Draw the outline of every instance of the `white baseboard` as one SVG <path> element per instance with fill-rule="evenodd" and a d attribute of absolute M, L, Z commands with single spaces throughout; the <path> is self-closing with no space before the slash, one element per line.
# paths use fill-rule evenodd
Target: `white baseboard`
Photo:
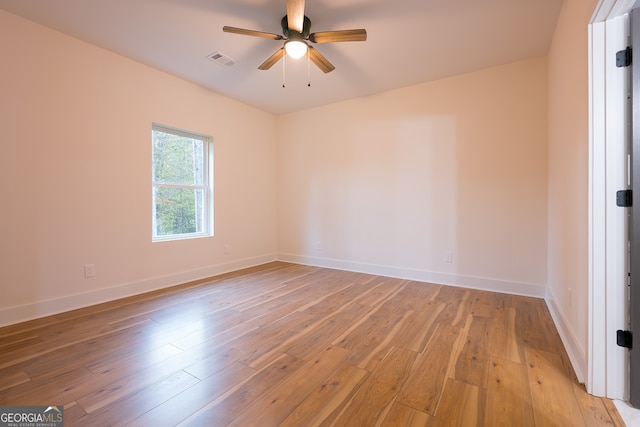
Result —
<path fill-rule="evenodd" d="M 580 345 L 570 324 L 566 319 L 561 309 L 557 305 L 555 296 L 551 290 L 548 290 L 545 300 L 549 309 L 554 322 L 573 367 L 575 373 L 580 383 L 585 383 L 587 369 L 588 363 L 585 349 Z"/>
<path fill-rule="evenodd" d="M 330 259 L 289 254 L 278 254 L 278 260 L 286 262 L 357 272 L 382 276 L 447 285 L 526 296 L 544 298 L 546 294 L 546 289 L 544 285 L 539 285 L 486 278 L 451 274 L 404 268 Z"/>
<path fill-rule="evenodd" d="M 4 309 L 0 309 L 0 327 L 35 319 L 76 309 L 165 288 L 222 274 L 274 261 L 278 258 L 276 253 L 257 257 L 245 259 L 165 276 L 156 277 L 77 294 L 62 297 Z"/>

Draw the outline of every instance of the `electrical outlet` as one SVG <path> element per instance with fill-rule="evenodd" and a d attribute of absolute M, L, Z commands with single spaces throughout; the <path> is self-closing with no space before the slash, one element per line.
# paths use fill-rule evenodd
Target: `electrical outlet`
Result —
<path fill-rule="evenodd" d="M 322 241 L 318 240 L 316 243 L 316 250 L 318 251 L 322 251 Z"/>
<path fill-rule="evenodd" d="M 446 252 L 444 255 L 444 262 L 447 263 L 452 263 L 453 261 L 453 253 L 451 252 Z"/>
<path fill-rule="evenodd" d="M 229 244 L 225 244 L 223 248 L 224 255 L 225 254 L 230 254 L 231 250 L 231 249 Z"/>
<path fill-rule="evenodd" d="M 96 272 L 95 265 L 93 264 L 86 264 L 84 267 L 84 274 L 85 278 L 95 277 L 96 276 Z"/>

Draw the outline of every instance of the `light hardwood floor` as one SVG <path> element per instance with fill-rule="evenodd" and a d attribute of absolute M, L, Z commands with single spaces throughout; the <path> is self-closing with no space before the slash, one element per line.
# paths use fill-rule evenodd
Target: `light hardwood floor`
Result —
<path fill-rule="evenodd" d="M 272 263 L 204 281 L 95 306 L 0 329 L 0 405 L 64 405 L 66 426 L 130 425 L 135 426 L 430 426 L 585 426 L 624 425 L 611 401 L 590 396 L 576 380 L 544 300 L 282 263 Z"/>

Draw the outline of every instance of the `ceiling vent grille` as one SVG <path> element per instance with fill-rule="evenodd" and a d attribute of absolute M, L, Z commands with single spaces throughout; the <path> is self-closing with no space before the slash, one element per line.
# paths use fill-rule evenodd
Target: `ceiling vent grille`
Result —
<path fill-rule="evenodd" d="M 235 63 L 235 61 L 221 52 L 215 52 L 207 56 L 207 58 L 221 65 L 226 66 L 233 66 Z"/>

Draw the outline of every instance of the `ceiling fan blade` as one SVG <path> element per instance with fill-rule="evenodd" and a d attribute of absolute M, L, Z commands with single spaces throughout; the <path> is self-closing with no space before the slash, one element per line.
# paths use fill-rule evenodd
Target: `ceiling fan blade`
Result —
<path fill-rule="evenodd" d="M 268 70 L 276 63 L 285 55 L 285 51 L 283 46 L 283 48 L 281 48 L 272 55 L 257 68 L 260 70 Z"/>
<path fill-rule="evenodd" d="M 289 29 L 295 31 L 299 33 L 303 33 L 304 17 L 305 0 L 287 0 L 287 17 L 288 25 Z"/>
<path fill-rule="evenodd" d="M 308 46 L 309 53 L 309 59 L 325 73 L 332 72 L 336 67 L 330 62 L 316 49 L 311 46 Z"/>
<path fill-rule="evenodd" d="M 366 29 L 354 29 L 352 30 L 346 30 L 332 31 L 320 32 L 314 33 L 309 35 L 309 41 L 316 43 L 341 42 L 360 41 L 366 41 L 367 37 Z"/>
<path fill-rule="evenodd" d="M 223 26 L 223 32 L 252 36 L 266 38 L 277 40 L 282 40 L 283 38 L 282 36 L 277 34 L 257 31 L 239 28 L 227 26 Z"/>

